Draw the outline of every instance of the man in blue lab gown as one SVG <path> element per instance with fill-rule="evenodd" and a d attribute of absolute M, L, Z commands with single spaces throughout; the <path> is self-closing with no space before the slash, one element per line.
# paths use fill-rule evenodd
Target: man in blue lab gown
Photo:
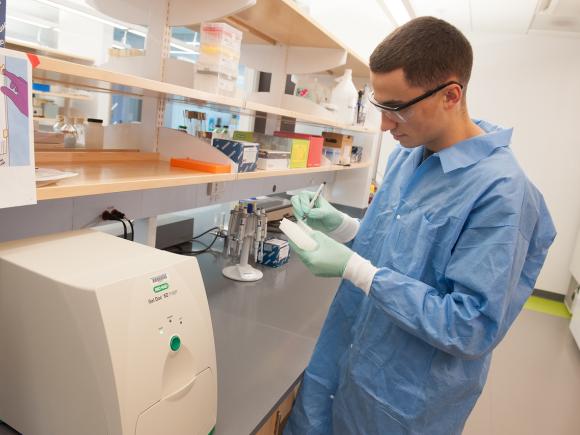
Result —
<path fill-rule="evenodd" d="M 343 278 L 321 332 L 285 433 L 289 435 L 320 434 L 402 434 L 459 435 L 485 384 L 493 348 L 500 342 L 530 295 L 556 232 L 542 195 L 526 177 L 509 147 L 513 130 L 469 119 L 465 95 L 472 65 L 471 45 L 451 24 L 427 16 L 410 21 L 387 37 L 375 50 L 370 61 L 373 94 L 370 99 L 382 112 L 382 130 L 391 132 L 400 143 L 391 154 L 383 183 L 361 223 L 339 212 L 321 197 L 310 210 L 311 193 L 305 192 L 293 198 L 295 213 L 317 231 L 312 234 L 319 247 L 311 252 L 292 246 L 312 272 L 320 276 L 339 276 Z"/>

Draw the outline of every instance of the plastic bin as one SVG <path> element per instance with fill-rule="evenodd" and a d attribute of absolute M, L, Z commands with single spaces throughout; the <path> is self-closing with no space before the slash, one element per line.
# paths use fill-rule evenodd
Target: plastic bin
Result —
<path fill-rule="evenodd" d="M 242 32 L 225 23 L 202 23 L 200 31 L 200 42 L 202 47 L 206 45 L 221 46 L 239 54 L 241 48 Z"/>
<path fill-rule="evenodd" d="M 198 67 L 195 77 L 195 88 L 199 90 L 215 94 L 234 97 L 236 93 L 236 86 L 237 78 L 231 75 L 204 69 L 199 69 Z"/>
<path fill-rule="evenodd" d="M 261 170 L 275 170 L 288 169 L 290 160 L 290 152 L 284 151 L 264 150 L 260 150 L 258 154 L 257 168 Z"/>

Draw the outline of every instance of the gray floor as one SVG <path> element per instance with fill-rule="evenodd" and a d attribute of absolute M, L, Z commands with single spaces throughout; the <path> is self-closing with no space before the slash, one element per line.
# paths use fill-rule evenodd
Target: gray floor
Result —
<path fill-rule="evenodd" d="M 466 425 L 463 435 L 580 435 L 580 350 L 576 345 L 568 329 L 569 320 L 524 309 L 505 338 L 495 351 L 487 384 L 481 397 Z"/>
<path fill-rule="evenodd" d="M 486 388 L 468 421 L 463 435 L 580 435 L 580 350 L 576 345 L 568 329 L 569 320 L 527 310 L 523 310 L 504 340 L 495 351 Z M 0 433 L 13 434 L 0 423 Z"/>

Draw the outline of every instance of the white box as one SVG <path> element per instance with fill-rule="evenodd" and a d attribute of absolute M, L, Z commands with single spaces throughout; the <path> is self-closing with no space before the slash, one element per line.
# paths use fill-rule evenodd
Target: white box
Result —
<path fill-rule="evenodd" d="M 85 126 L 85 147 L 88 148 L 99 149 L 103 148 L 104 136 L 104 128 L 102 122 L 91 121 L 89 118 Z"/>

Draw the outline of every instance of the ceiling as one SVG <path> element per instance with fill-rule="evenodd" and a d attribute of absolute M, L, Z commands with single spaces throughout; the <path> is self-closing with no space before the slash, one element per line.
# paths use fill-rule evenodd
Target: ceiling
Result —
<path fill-rule="evenodd" d="M 465 32 L 484 32 L 524 34 L 537 31 L 580 33 L 580 0 L 574 0 L 417 0 L 409 0 L 416 16 L 430 15 L 445 19 Z M 389 0 L 377 0 L 384 1 L 388 4 Z"/>

